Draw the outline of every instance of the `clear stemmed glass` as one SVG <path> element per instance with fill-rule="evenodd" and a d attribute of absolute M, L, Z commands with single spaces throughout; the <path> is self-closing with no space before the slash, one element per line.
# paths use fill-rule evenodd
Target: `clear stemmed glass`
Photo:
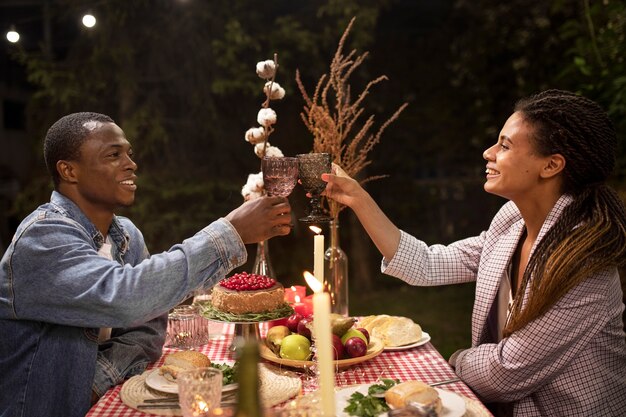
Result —
<path fill-rule="evenodd" d="M 298 160 L 294 157 L 264 157 L 262 160 L 262 172 L 264 184 L 264 188 L 268 196 L 278 196 L 285 197 L 289 196 L 296 184 L 299 175 L 298 168 Z"/>
<path fill-rule="evenodd" d="M 305 223 L 315 223 L 328 222 L 333 219 L 323 214 L 320 204 L 320 197 L 326 186 L 326 182 L 321 179 L 321 174 L 331 172 L 331 158 L 329 153 L 309 153 L 307 154 L 300 154 L 296 155 L 298 161 L 299 179 L 305 190 L 311 195 L 310 204 L 310 211 L 308 216 L 298 219 Z"/>

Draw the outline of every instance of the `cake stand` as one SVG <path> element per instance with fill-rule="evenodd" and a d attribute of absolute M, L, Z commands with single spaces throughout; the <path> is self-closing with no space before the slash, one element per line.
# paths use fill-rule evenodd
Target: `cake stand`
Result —
<path fill-rule="evenodd" d="M 244 342 L 252 341 L 256 340 L 259 341 L 261 340 L 260 333 L 260 328 L 259 324 L 263 322 L 256 321 L 254 322 L 235 322 L 234 337 L 229 348 L 232 351 L 236 351 L 240 343 L 240 340 Z"/>
<path fill-rule="evenodd" d="M 201 310 L 204 317 L 212 321 L 234 324 L 235 326 L 234 338 L 229 348 L 231 351 L 235 351 L 240 340 L 246 341 L 253 340 L 261 340 L 259 324 L 286 318 L 294 312 L 293 308 L 286 303 L 282 308 L 276 310 L 277 315 L 272 315 L 268 314 L 268 317 L 261 317 L 257 319 L 250 319 L 243 315 L 239 317 L 235 315 L 231 315 L 226 319 L 222 316 L 217 316 L 210 302 L 202 302 L 203 309 Z"/>

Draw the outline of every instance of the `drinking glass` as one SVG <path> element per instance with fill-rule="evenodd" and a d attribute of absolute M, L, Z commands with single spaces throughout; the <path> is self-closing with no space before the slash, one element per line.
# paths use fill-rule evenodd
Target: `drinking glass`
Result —
<path fill-rule="evenodd" d="M 298 219 L 305 223 L 313 223 L 330 222 L 332 218 L 323 214 L 320 204 L 321 194 L 327 185 L 321 178 L 321 174 L 331 172 L 331 158 L 329 153 L 309 153 L 307 154 L 300 154 L 296 155 L 298 162 L 299 178 L 302 185 L 307 192 L 311 195 L 309 216 Z"/>
<path fill-rule="evenodd" d="M 179 305 L 172 310 L 168 315 L 168 323 L 165 346 L 183 349 L 192 349 L 196 347 L 207 343 L 209 337 L 208 320 L 202 316 L 198 305 Z"/>
<path fill-rule="evenodd" d="M 270 196 L 276 196 L 285 197 L 289 196 L 296 184 L 298 177 L 298 160 L 294 157 L 264 157 L 262 160 L 262 170 L 265 192 Z"/>
<path fill-rule="evenodd" d="M 222 371 L 216 368 L 207 367 L 181 372 L 177 379 L 179 395 L 179 401 L 183 417 L 213 417 L 213 409 L 220 407 L 222 391 Z"/>

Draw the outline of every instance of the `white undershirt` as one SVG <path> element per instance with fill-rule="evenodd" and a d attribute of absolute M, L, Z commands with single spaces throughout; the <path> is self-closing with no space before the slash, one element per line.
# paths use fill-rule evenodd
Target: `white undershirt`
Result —
<path fill-rule="evenodd" d="M 503 330 L 506 325 L 510 309 L 512 305 L 513 301 L 511 287 L 511 279 L 512 267 L 510 264 L 507 270 L 503 277 L 499 287 L 497 296 L 498 308 L 497 320 L 498 342 L 503 339 Z"/>
<path fill-rule="evenodd" d="M 109 235 L 107 237 L 101 248 L 98 250 L 99 255 L 104 257 L 110 260 L 113 260 L 112 253 L 112 242 Z M 111 338 L 111 328 L 106 327 L 104 328 L 100 328 L 98 338 L 98 342 L 101 343 Z"/>

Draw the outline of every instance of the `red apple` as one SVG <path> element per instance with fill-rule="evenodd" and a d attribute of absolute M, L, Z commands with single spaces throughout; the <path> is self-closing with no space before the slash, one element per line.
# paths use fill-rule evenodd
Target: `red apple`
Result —
<path fill-rule="evenodd" d="M 352 337 L 347 339 L 344 345 L 345 350 L 348 355 L 352 358 L 360 357 L 365 355 L 367 351 L 367 346 L 366 342 L 362 339 L 358 337 Z"/>
<path fill-rule="evenodd" d="M 368 330 L 364 328 L 357 328 L 357 330 L 361 331 L 366 338 L 368 345 L 370 342 L 370 336 Z"/>
<path fill-rule="evenodd" d="M 311 332 L 310 327 L 312 324 L 313 320 L 311 316 L 307 316 L 307 317 L 302 318 L 299 322 L 297 326 L 297 333 L 301 335 L 306 337 L 307 339 L 311 340 Z"/>
<path fill-rule="evenodd" d="M 292 333 L 297 333 L 298 323 L 302 320 L 303 316 L 299 313 L 295 313 L 288 317 L 286 321 L 286 325 Z"/>
<path fill-rule="evenodd" d="M 334 360 L 339 360 L 343 358 L 345 353 L 344 345 L 343 344 L 340 337 L 334 334 L 332 334 L 333 356 Z"/>

